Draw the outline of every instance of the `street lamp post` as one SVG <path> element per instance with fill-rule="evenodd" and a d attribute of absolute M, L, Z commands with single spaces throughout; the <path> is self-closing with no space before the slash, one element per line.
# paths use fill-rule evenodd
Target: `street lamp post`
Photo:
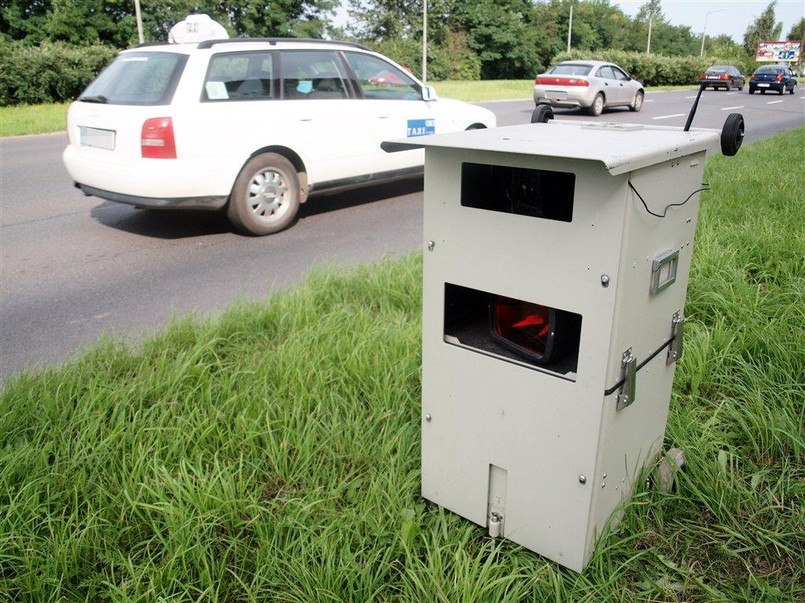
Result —
<path fill-rule="evenodd" d="M 706 31 L 707 21 L 710 15 L 719 12 L 726 12 L 726 9 L 722 9 L 724 8 L 711 11 L 706 13 L 703 30 L 702 35 L 702 40 L 701 45 L 700 56 L 703 56 L 705 42 L 706 36 Z"/>

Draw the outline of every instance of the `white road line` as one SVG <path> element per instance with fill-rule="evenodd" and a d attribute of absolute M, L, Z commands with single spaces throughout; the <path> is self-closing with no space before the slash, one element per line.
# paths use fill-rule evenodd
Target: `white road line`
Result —
<path fill-rule="evenodd" d="M 772 104 L 777 104 L 785 102 L 781 100 L 776 100 L 778 101 L 770 101 L 765 104 L 767 104 L 771 105 Z"/>
<path fill-rule="evenodd" d="M 732 107 L 725 107 L 720 110 L 724 111 L 736 109 L 741 109 L 745 107 L 746 106 L 734 106 Z"/>
<path fill-rule="evenodd" d="M 685 116 L 684 112 L 683 114 L 677 114 L 662 116 L 654 117 L 651 119 L 655 120 L 659 120 L 668 119 L 679 117 L 683 117 Z"/>
<path fill-rule="evenodd" d="M 696 98 L 695 94 L 694 96 L 688 96 L 684 98 L 686 99 L 694 99 Z"/>

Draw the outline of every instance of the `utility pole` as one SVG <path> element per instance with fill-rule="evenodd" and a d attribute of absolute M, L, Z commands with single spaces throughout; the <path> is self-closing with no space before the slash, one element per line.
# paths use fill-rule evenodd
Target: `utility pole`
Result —
<path fill-rule="evenodd" d="M 423 0 L 423 25 L 422 48 L 422 79 L 423 83 L 427 83 L 427 43 L 428 11 L 427 13 L 428 4 L 427 0 Z"/>
<path fill-rule="evenodd" d="M 571 48 L 571 34 L 572 30 L 573 12 L 573 1 L 571 0 L 570 4 L 569 21 L 567 37 L 567 52 L 570 52 Z"/>
<path fill-rule="evenodd" d="M 143 27 L 142 22 L 140 3 L 140 0 L 134 0 L 135 8 L 136 21 L 138 34 L 138 39 L 140 44 L 144 43 Z"/>
<path fill-rule="evenodd" d="M 653 14 L 649 16 L 648 36 L 647 39 L 647 45 L 646 54 L 649 55 L 650 53 L 651 36 L 653 19 Z"/>

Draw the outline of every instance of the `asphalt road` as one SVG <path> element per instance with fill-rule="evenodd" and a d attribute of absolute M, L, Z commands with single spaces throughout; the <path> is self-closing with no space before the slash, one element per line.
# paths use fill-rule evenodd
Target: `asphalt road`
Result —
<path fill-rule="evenodd" d="M 402 254 L 421 246 L 422 214 L 421 181 L 378 187 L 327 197 L 314 198 L 303 207 L 298 224 L 277 235 L 255 239 L 234 232 L 219 214 L 143 211 L 82 195 L 73 186 L 60 160 L 66 137 L 61 134 L 0 139 L 0 383 L 16 372 L 61 363 L 95 341 L 104 333 L 133 342 L 165 326 L 172 317 L 194 313 L 205 315 L 221 311 L 239 299 L 258 299 L 273 290 L 297 284 L 313 266 L 370 264 L 385 256 Z M 747 124 L 746 142 L 805 124 L 804 93 L 780 96 L 706 91 L 703 96 L 693 127 L 720 128 L 729 113 L 742 112 Z M 650 93 L 640 114 L 621 109 L 607 112 L 596 120 L 683 126 L 695 92 Z M 528 123 L 534 103 L 526 100 L 488 103 L 501 126 Z M 572 110 L 556 110 L 556 119 L 593 119 Z"/>

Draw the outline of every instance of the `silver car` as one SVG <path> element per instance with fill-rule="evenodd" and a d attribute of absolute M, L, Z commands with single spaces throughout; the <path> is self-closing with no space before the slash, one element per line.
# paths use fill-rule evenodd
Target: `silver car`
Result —
<path fill-rule="evenodd" d="M 633 79 L 623 70 L 615 64 L 598 61 L 574 61 L 561 62 L 535 79 L 534 100 L 536 105 L 547 104 L 553 107 L 585 108 L 591 116 L 599 116 L 605 108 L 619 106 L 628 106 L 631 111 L 641 111 L 645 93 L 642 84 Z"/>

